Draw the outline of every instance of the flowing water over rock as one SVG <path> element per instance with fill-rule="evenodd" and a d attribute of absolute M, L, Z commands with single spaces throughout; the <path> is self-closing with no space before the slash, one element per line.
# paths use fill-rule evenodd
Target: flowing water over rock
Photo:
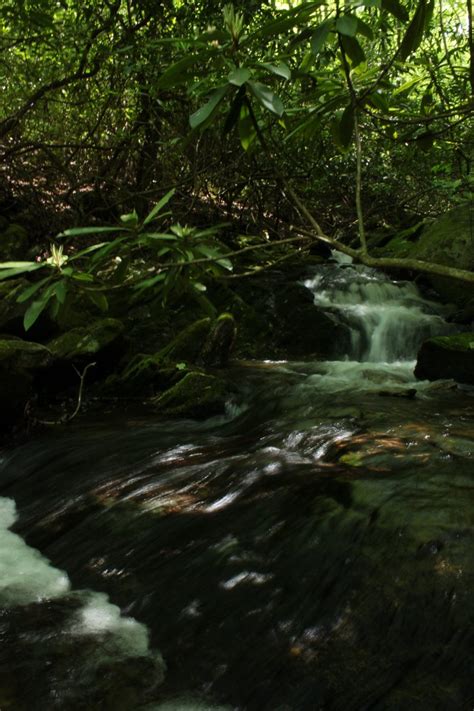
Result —
<path fill-rule="evenodd" d="M 425 336 L 450 331 L 436 305 L 422 298 L 412 285 L 393 283 L 371 271 L 342 266 L 321 268 L 307 284 L 334 320 L 352 328 L 352 350 L 333 362 L 272 362 L 236 367 L 228 374 L 241 388 L 241 400 L 230 405 L 228 417 L 199 422 L 167 421 L 111 412 L 96 422 L 90 416 L 66 428 L 39 434 L 22 446 L 4 452 L 0 467 L 0 672 L 0 709 L 72 709 L 248 709 L 252 710 L 469 709 L 473 707 L 474 585 L 474 401 L 471 390 L 456 388 L 452 382 L 416 382 L 412 373 L 417 347 Z"/>

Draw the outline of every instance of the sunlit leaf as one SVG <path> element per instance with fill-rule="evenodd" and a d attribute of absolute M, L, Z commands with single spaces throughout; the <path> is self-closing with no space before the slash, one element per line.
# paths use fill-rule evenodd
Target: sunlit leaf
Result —
<path fill-rule="evenodd" d="M 228 82 L 236 86 L 240 87 L 249 80 L 252 74 L 248 68 L 243 67 L 237 68 L 230 72 L 228 76 Z"/>
<path fill-rule="evenodd" d="M 282 102 L 279 97 L 275 94 L 267 87 L 259 82 L 249 81 L 248 83 L 252 92 L 261 105 L 271 112 L 281 117 L 284 112 L 284 107 Z"/>
<path fill-rule="evenodd" d="M 335 27 L 336 31 L 341 34 L 346 35 L 350 37 L 356 36 L 358 23 L 357 18 L 351 15 L 346 14 L 341 16 L 336 20 Z"/>
<path fill-rule="evenodd" d="M 285 62 L 281 61 L 277 63 L 279 64 L 265 63 L 260 64 L 274 74 L 283 78 L 287 80 L 291 79 L 291 70 Z"/>
<path fill-rule="evenodd" d="M 225 96 L 228 90 L 228 85 L 225 85 L 218 88 L 213 91 L 207 103 L 205 104 L 190 116 L 189 121 L 191 128 L 195 129 L 209 119 L 216 110 Z"/>
<path fill-rule="evenodd" d="M 318 54 L 324 46 L 327 40 L 330 31 L 334 25 L 334 21 L 332 20 L 327 20 L 319 25 L 314 31 L 312 35 L 310 44 L 311 50 L 314 54 Z"/>
<path fill-rule="evenodd" d="M 160 200 L 153 208 L 144 220 L 143 225 L 145 226 L 151 222 L 152 222 L 162 209 L 169 201 L 173 196 L 177 190 L 174 188 L 169 191 Z"/>

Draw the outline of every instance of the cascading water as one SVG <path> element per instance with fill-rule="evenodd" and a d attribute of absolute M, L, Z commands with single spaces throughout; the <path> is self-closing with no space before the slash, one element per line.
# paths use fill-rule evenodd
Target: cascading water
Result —
<path fill-rule="evenodd" d="M 413 361 L 422 342 L 430 337 L 447 333 L 450 329 L 442 317 L 440 306 L 422 297 L 415 284 L 408 282 L 393 282 L 378 272 L 364 267 L 347 266 L 339 271 L 338 277 L 334 280 L 334 270 L 325 268 L 313 278 L 307 279 L 304 283 L 314 294 L 315 303 L 332 314 L 338 321 L 347 325 L 351 331 L 351 351 L 344 355 L 350 360 L 391 363 L 399 361 Z"/>
<path fill-rule="evenodd" d="M 472 707 L 474 539 L 474 402 L 468 390 L 453 390 L 453 383 L 415 382 L 412 365 L 422 338 L 450 331 L 439 306 L 424 299 L 413 285 L 393 282 L 371 270 L 345 264 L 321 266 L 307 283 L 318 305 L 351 333 L 337 360 L 326 362 L 267 362 L 229 372 L 247 404 L 240 414 L 204 422 L 165 421 L 138 413 L 93 420 L 90 414 L 62 429 L 39 433 L 24 444 L 4 453 L 0 468 L 0 706 L 9 711 L 132 711 L 230 709 L 237 711 L 359 711 L 370 708 L 374 711 L 454 711 Z"/>

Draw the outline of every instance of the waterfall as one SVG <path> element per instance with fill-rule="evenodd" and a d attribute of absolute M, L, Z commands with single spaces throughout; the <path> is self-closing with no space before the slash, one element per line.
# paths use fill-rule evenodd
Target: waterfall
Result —
<path fill-rule="evenodd" d="M 382 274 L 368 268 L 343 265 L 334 276 L 335 268 L 322 268 L 315 276 L 305 281 L 304 285 L 313 292 L 315 303 L 328 312 L 339 322 L 349 327 L 351 334 L 351 352 L 340 354 L 344 359 L 373 363 L 393 363 L 403 361 L 413 361 L 422 342 L 428 338 L 448 333 L 452 328 L 443 320 L 440 305 L 423 298 L 415 284 L 407 282 L 393 282 Z"/>

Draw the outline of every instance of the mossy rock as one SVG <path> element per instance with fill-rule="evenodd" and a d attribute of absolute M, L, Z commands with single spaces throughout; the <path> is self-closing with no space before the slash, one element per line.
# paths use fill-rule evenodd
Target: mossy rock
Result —
<path fill-rule="evenodd" d="M 456 207 L 439 217 L 423 230 L 419 240 L 412 247 L 408 254 L 404 256 L 467 270 L 474 270 L 474 201 Z M 474 286 L 462 282 L 442 277 L 429 277 L 433 286 L 443 298 L 457 302 L 462 304 L 474 296 Z"/>
<path fill-rule="evenodd" d="M 203 318 L 193 323 L 185 329 L 163 349 L 158 354 L 162 362 L 187 362 L 196 363 L 211 331 L 212 325 L 212 318 Z"/>
<path fill-rule="evenodd" d="M 0 366 L 4 368 L 10 368 L 13 373 L 18 369 L 31 370 L 35 370 L 49 367 L 53 361 L 53 357 L 51 351 L 43 345 L 13 337 L 0 337 Z"/>
<path fill-rule="evenodd" d="M 28 249 L 28 233 L 23 227 L 17 224 L 9 224 L 0 234 L 0 261 L 5 261 L 24 260 Z"/>
<path fill-rule="evenodd" d="M 462 333 L 457 335 L 436 337 L 428 340 L 423 343 L 419 352 L 415 372 L 417 378 L 426 380 L 453 379 L 458 382 L 474 385 L 474 333 Z"/>
<path fill-rule="evenodd" d="M 48 347 L 55 357 L 61 360 L 71 361 L 82 360 L 86 357 L 94 356 L 114 344 L 124 334 L 124 326 L 120 320 L 109 318 L 97 321 L 86 327 L 80 327 L 72 329 L 49 342 Z"/>
<path fill-rule="evenodd" d="M 184 366 L 164 362 L 159 354 L 136 354 L 121 371 L 108 377 L 101 389 L 102 394 L 118 394 L 127 397 L 151 397 L 175 384 L 183 375 Z"/>
<path fill-rule="evenodd" d="M 175 385 L 156 398 L 151 401 L 158 411 L 164 415 L 176 417 L 186 417 L 200 419 L 224 413 L 227 391 L 226 383 L 221 379 L 204 373 L 194 371 L 189 373 Z"/>
<path fill-rule="evenodd" d="M 237 329 L 235 320 L 232 314 L 228 313 L 222 313 L 212 325 L 211 329 L 203 346 L 199 359 L 202 364 L 206 366 L 211 366 L 224 367 L 227 363 L 236 339 Z"/>

